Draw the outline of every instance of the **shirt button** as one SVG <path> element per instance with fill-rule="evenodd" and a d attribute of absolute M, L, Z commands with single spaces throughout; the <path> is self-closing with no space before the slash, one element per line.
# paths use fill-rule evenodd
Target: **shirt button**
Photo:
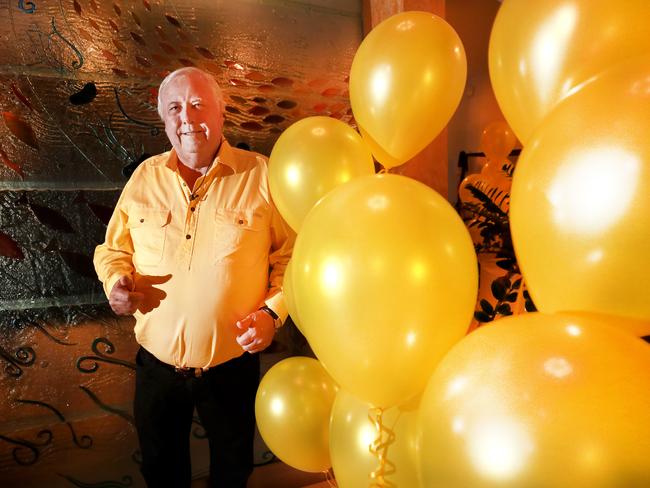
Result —
<path fill-rule="evenodd" d="M 195 211 L 195 207 L 191 207 L 190 209 L 193 213 Z"/>
<path fill-rule="evenodd" d="M 186 237 L 186 239 L 190 239 L 191 237 L 192 236 L 188 234 L 184 237 Z"/>
<path fill-rule="evenodd" d="M 238 222 L 241 226 L 244 222 L 244 221 L 240 219 Z"/>
<path fill-rule="evenodd" d="M 144 223 L 144 219 L 140 219 L 140 223 Z"/>

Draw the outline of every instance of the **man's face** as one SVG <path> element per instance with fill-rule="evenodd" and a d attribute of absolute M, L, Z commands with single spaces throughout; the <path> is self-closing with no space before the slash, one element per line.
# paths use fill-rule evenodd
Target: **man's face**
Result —
<path fill-rule="evenodd" d="M 221 141 L 223 124 L 223 108 L 207 80 L 199 74 L 179 75 L 166 85 L 161 96 L 165 131 L 180 160 L 186 165 L 192 167 L 199 167 L 207 165 L 211 162 Z"/>

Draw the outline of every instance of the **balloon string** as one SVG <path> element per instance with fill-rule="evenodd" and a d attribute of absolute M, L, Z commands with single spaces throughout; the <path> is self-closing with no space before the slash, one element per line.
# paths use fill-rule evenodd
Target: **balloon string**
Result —
<path fill-rule="evenodd" d="M 394 442 L 395 436 L 394 432 L 388 428 L 382 423 L 383 408 L 370 408 L 368 416 L 369 420 L 374 424 L 377 433 L 377 437 L 369 447 L 371 454 L 378 458 L 379 465 L 377 469 L 370 473 L 371 482 L 370 483 L 370 488 L 391 488 L 395 486 L 391 481 L 385 479 L 385 476 L 389 475 L 395 472 L 395 465 L 390 461 L 386 457 L 389 445 Z"/>
<path fill-rule="evenodd" d="M 330 488 L 338 488 L 338 484 L 336 482 L 335 478 L 334 478 L 332 469 L 331 468 L 322 472 L 325 474 L 325 478 Z"/>

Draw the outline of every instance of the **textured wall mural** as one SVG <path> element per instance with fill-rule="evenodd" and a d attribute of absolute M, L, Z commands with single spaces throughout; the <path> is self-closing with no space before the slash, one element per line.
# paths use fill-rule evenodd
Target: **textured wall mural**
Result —
<path fill-rule="evenodd" d="M 292 123 L 308 115 L 329 115 L 353 124 L 347 90 L 347 77 L 352 58 L 362 37 L 361 1 L 325 0 L 154 1 L 150 0 L 0 0 L 0 299 L 0 482 L 0 486 L 143 486 L 138 470 L 139 455 L 131 411 L 135 346 L 131 319 L 117 318 L 111 313 L 91 263 L 94 247 L 103 240 L 106 225 L 122 186 L 140 161 L 169 147 L 156 112 L 157 84 L 170 70 L 195 65 L 212 73 L 221 84 L 226 101 L 227 119 L 224 131 L 231 142 L 268 154 L 277 136 Z M 284 356 L 306 351 L 304 340 L 289 326 L 262 360 L 266 367 Z M 191 438 L 195 476 L 207 473 L 207 452 L 198 418 Z M 260 441 L 256 461 L 261 464 L 271 459 Z"/>

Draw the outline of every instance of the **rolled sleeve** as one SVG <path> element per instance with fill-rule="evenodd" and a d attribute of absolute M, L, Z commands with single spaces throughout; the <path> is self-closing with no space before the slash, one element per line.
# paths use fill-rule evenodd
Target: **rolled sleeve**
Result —
<path fill-rule="evenodd" d="M 271 269 L 269 279 L 269 289 L 265 301 L 265 305 L 272 309 L 284 323 L 288 315 L 288 311 L 285 302 L 282 287 L 285 271 L 291 257 L 296 236 L 295 232 L 291 228 L 284 220 L 276 209 L 275 205 L 271 202 L 272 209 L 271 226 L 271 252 L 269 256 L 269 263 Z"/>
<path fill-rule="evenodd" d="M 123 202 L 128 188 L 128 184 L 122 193 L 107 227 L 105 242 L 96 247 L 93 260 L 96 272 L 103 285 L 106 296 L 109 297 L 112 289 L 116 282 L 123 276 L 133 276 L 134 268 L 132 258 L 133 252 L 133 245 L 127 225 L 128 216 L 123 210 Z"/>

